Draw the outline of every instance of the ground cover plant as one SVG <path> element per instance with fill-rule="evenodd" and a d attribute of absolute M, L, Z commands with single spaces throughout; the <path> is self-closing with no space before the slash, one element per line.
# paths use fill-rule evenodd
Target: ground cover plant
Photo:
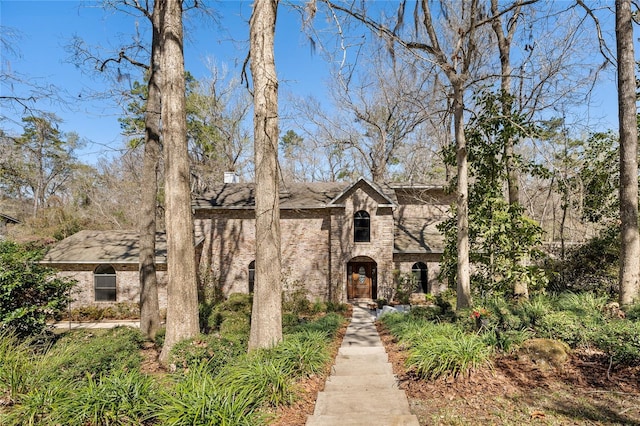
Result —
<path fill-rule="evenodd" d="M 587 292 L 582 293 L 565 292 L 555 295 L 538 295 L 520 304 L 497 296 L 478 301 L 476 308 L 458 313 L 452 317 L 419 310 L 406 314 L 389 314 L 381 318 L 379 329 L 402 388 L 406 391 L 413 412 L 423 425 L 536 424 L 574 424 L 619 425 L 640 424 L 640 322 L 634 314 L 638 309 L 638 305 L 627 308 L 628 316 L 604 295 Z M 559 365 L 551 365 L 542 358 L 526 355 L 530 342 L 556 342 L 568 350 Z"/>
<path fill-rule="evenodd" d="M 338 331 L 346 321 L 344 315 L 319 310 L 317 304 L 309 304 L 309 310 L 298 313 L 300 318 L 285 330 L 283 343 L 273 348 L 246 353 L 246 344 L 249 330 L 247 314 L 250 310 L 250 296 L 233 297 L 210 310 L 207 321 L 209 332 L 178 345 L 172 354 L 172 371 L 160 370 L 154 358 L 145 360 L 141 354 L 158 353 L 152 343 L 144 342 L 138 330 L 126 327 L 103 330 L 68 331 L 45 340 L 25 340 L 7 332 L 0 336 L 0 424 L 5 425 L 190 425 L 199 424 L 222 425 L 255 425 L 273 423 L 282 411 L 295 402 L 301 394 L 301 383 L 310 377 L 324 377 L 328 372 Z M 149 362 L 156 366 L 150 369 Z"/>

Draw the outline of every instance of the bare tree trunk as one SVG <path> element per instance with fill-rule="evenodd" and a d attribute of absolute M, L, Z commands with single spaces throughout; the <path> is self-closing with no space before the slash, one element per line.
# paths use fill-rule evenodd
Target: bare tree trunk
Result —
<path fill-rule="evenodd" d="M 278 125 L 278 83 L 275 65 L 274 50 L 274 39 L 278 0 L 255 0 L 250 21 L 250 41 L 251 71 L 254 89 L 254 130 L 256 185 L 256 267 L 249 350 L 273 346 L 282 340 L 282 310 L 280 210 L 279 203 L 278 142 L 279 138 Z"/>
<path fill-rule="evenodd" d="M 453 90 L 454 129 L 456 144 L 457 174 L 457 285 L 457 301 L 456 306 L 457 310 L 468 308 L 472 305 L 470 286 L 469 237 L 468 198 L 468 168 L 466 139 L 464 129 L 464 123 L 463 80 L 450 77 Z"/>
<path fill-rule="evenodd" d="M 168 270 L 166 336 L 160 359 L 165 365 L 173 345 L 182 340 L 194 337 L 199 333 L 198 306 L 194 243 L 189 180 L 189 167 L 186 132 L 184 59 L 183 50 L 182 2 L 178 0 L 161 0 L 156 3 L 161 7 L 160 16 L 162 86 L 161 91 L 163 135 L 165 151 L 166 232 L 167 230 Z"/>
<path fill-rule="evenodd" d="M 159 8 L 156 4 L 152 13 L 152 33 L 151 62 L 149 70 L 148 96 L 145 114 L 145 139 L 143 169 L 143 182 L 141 202 L 139 247 L 140 281 L 140 327 L 142 334 L 152 341 L 160 326 L 160 319 L 158 293 L 158 286 L 155 261 L 156 241 L 156 212 L 158 185 L 158 174 L 160 150 L 160 110 L 161 106 L 159 82 L 160 47 L 159 20 Z"/>
<path fill-rule="evenodd" d="M 616 0 L 616 28 L 618 75 L 618 95 L 620 146 L 620 204 L 621 238 L 619 284 L 620 288 L 619 299 L 621 305 L 629 305 L 638 299 L 639 286 L 638 282 L 640 255 L 639 233 L 638 226 L 638 182 L 637 137 L 636 82 L 634 72 L 635 65 L 633 32 L 631 6 L 631 0 Z"/>

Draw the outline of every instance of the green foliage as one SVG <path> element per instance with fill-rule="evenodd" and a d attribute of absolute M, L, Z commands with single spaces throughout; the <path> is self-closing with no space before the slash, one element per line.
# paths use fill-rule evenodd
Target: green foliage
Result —
<path fill-rule="evenodd" d="M 0 394 L 7 395 L 11 401 L 15 401 L 19 394 L 25 393 L 28 390 L 29 378 L 32 367 L 31 358 L 33 354 L 31 349 L 26 341 L 22 341 L 12 334 L 5 331 L 0 334 Z"/>
<path fill-rule="evenodd" d="M 569 311 L 553 312 L 545 316 L 538 327 L 537 331 L 541 337 L 562 341 L 573 347 L 586 347 L 591 341 L 597 326 L 587 318 L 580 316 L 573 312 Z"/>
<path fill-rule="evenodd" d="M 572 291 L 577 292 L 605 292 L 611 297 L 616 297 L 618 289 L 618 278 L 620 244 L 619 237 L 619 228 L 617 225 L 604 228 L 600 233 L 579 247 L 569 250 L 564 260 L 550 265 L 553 277 L 548 288 L 556 292 Z"/>
<path fill-rule="evenodd" d="M 584 195 L 580 201 L 582 202 L 581 209 L 583 219 L 596 223 L 613 220 L 619 216 L 619 203 L 618 190 L 620 182 L 619 171 L 619 139 L 612 131 L 606 133 L 594 133 L 588 138 L 582 157 L 581 167 L 579 171 L 579 175 L 576 179 L 576 188 L 580 188 Z"/>
<path fill-rule="evenodd" d="M 297 281 L 292 283 L 285 283 L 282 298 L 282 308 L 283 312 L 291 313 L 298 316 L 302 314 L 311 314 L 311 303 L 307 298 L 307 291 L 304 283 Z"/>
<path fill-rule="evenodd" d="M 71 379 L 82 379 L 87 375 L 96 376 L 102 373 L 106 374 L 111 371 L 120 369 L 127 370 L 133 370 L 139 367 L 141 360 L 139 351 L 142 345 L 143 337 L 138 330 L 130 327 L 117 327 L 112 329 L 91 331 L 86 330 L 69 332 L 56 343 L 48 353 L 50 373 L 57 377 L 67 377 Z"/>
<path fill-rule="evenodd" d="M 614 364 L 635 365 L 640 365 L 640 323 L 620 319 L 610 321 L 602 325 L 596 334 L 594 332 L 594 341 L 596 346 L 609 356 Z"/>
<path fill-rule="evenodd" d="M 122 370 L 115 370 L 108 373 L 100 374 L 97 379 L 89 375 L 83 381 L 64 397 L 57 400 L 53 410 L 53 419 L 55 423 L 71 426 L 102 425 L 139 425 L 153 418 L 155 414 L 153 405 L 158 391 L 154 382 L 148 377 L 135 370 L 126 371 Z"/>
<path fill-rule="evenodd" d="M 247 351 L 246 338 L 237 336 L 229 340 L 220 336 L 215 334 L 209 335 L 201 335 L 197 338 L 185 340 L 180 342 L 175 345 L 170 354 L 169 363 L 180 370 L 190 370 L 196 368 L 201 365 L 206 365 L 209 371 L 213 373 L 217 372 L 226 365 L 234 361 Z"/>
<path fill-rule="evenodd" d="M 626 317 L 628 320 L 635 321 L 640 321 L 640 303 L 636 303 L 636 304 L 629 306 L 626 310 Z"/>
<path fill-rule="evenodd" d="M 284 340 L 277 346 L 273 350 L 273 356 L 283 363 L 285 370 L 294 377 L 303 377 L 323 372 L 332 359 L 328 348 L 329 340 L 326 333 L 322 331 L 316 330 L 314 331 L 305 331 L 285 336 Z"/>
<path fill-rule="evenodd" d="M 416 291 L 418 287 L 417 279 L 415 274 L 411 273 L 401 274 L 397 269 L 394 273 L 394 281 L 395 289 L 392 299 L 404 305 L 409 304 L 410 297 L 412 293 Z"/>
<path fill-rule="evenodd" d="M 75 281 L 56 277 L 54 270 L 40 265 L 38 261 L 41 257 L 41 251 L 4 240 L 0 242 L 0 329 L 9 329 L 21 336 L 33 335 L 41 332 L 45 329 L 47 317 L 59 317 L 60 313 L 66 308 L 69 301 L 69 292 Z"/>
<path fill-rule="evenodd" d="M 521 157 L 506 158 L 504 154 L 507 144 L 516 144 L 519 140 L 537 135 L 538 129 L 527 121 L 526 117 L 512 110 L 513 98 L 505 94 L 482 93 L 476 100 L 483 110 L 472 119 L 465 129 L 468 149 L 469 171 L 473 183 L 469 186 L 469 259 L 475 265 L 471 278 L 473 291 L 482 296 L 490 294 L 506 294 L 512 291 L 516 283 L 526 283 L 532 292 L 546 287 L 548 279 L 542 270 L 533 263 L 542 255 L 536 248 L 541 243 L 542 229 L 538 224 L 524 215 L 524 210 L 521 205 L 508 203 L 504 198 L 503 192 L 508 160 L 520 169 L 541 174 L 542 168 L 533 164 L 524 164 Z M 441 279 L 446 279 L 452 286 L 455 281 L 457 268 L 457 233 L 456 210 L 454 206 L 452 217 L 437 226 L 445 238 L 445 247 L 440 275 Z M 455 159 L 455 155 L 448 155 L 449 161 Z"/>
<path fill-rule="evenodd" d="M 465 375 L 482 366 L 490 365 L 491 347 L 478 335 L 465 333 L 458 330 L 451 334 L 437 334 L 429 335 L 410 348 L 406 366 L 415 370 L 418 375 L 427 379 L 435 379 L 441 377 Z"/>
<path fill-rule="evenodd" d="M 245 395 L 250 394 L 261 405 L 265 404 L 272 407 L 292 403 L 294 396 L 294 384 L 290 364 L 278 358 L 271 358 L 272 351 L 256 351 L 242 358 L 236 363 L 227 365 L 225 369 L 219 373 L 218 379 L 231 391 L 235 394 Z"/>
<path fill-rule="evenodd" d="M 206 368 L 202 367 L 191 370 L 168 390 L 161 392 L 157 406 L 157 417 L 161 424 L 176 426 L 210 425 L 214 426 L 223 425 L 251 426 L 266 423 L 266 418 L 258 412 L 259 404 L 256 393 L 246 387 L 236 388 L 215 378 Z"/>
<path fill-rule="evenodd" d="M 139 303 L 121 302 L 108 306 L 100 306 L 90 305 L 78 307 L 71 310 L 68 315 L 68 318 L 73 321 L 98 321 L 106 319 L 118 320 L 129 319 L 137 319 L 140 315 Z"/>
<path fill-rule="evenodd" d="M 302 332 L 310 332 L 317 331 L 325 334 L 328 339 L 333 339 L 337 334 L 340 327 L 345 321 L 344 317 L 336 313 L 332 312 L 311 321 L 299 323 L 299 324 L 286 330 L 285 333 L 292 334 Z"/>

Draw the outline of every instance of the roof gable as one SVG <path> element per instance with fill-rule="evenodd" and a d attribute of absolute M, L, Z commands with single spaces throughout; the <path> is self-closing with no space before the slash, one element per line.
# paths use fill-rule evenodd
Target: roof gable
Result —
<path fill-rule="evenodd" d="M 388 204 L 392 206 L 397 205 L 394 193 L 392 189 L 385 186 L 384 188 L 362 177 L 360 177 L 356 182 L 346 188 L 333 199 L 330 204 L 336 205 L 343 203 L 345 199 L 349 197 L 356 189 L 362 189 L 367 192 L 381 204 Z"/>

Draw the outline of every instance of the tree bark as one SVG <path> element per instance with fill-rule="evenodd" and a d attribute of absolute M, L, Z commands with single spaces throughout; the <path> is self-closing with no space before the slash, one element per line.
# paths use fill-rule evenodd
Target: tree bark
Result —
<path fill-rule="evenodd" d="M 160 49 L 159 18 L 159 7 L 155 4 L 152 14 L 152 33 L 151 62 L 149 70 L 148 95 L 145 114 L 145 140 L 143 166 L 143 183 L 141 201 L 139 246 L 140 302 L 140 327 L 142 334 L 152 341 L 160 326 L 160 320 L 157 277 L 155 260 L 156 244 L 156 212 L 158 185 L 158 175 L 160 151 L 160 124 L 161 104 L 159 82 Z"/>
<path fill-rule="evenodd" d="M 619 284 L 620 288 L 619 301 L 621 305 L 629 305 L 638 299 L 638 282 L 640 255 L 640 250 L 638 224 L 638 181 L 636 83 L 634 72 L 635 62 L 631 4 L 630 0 L 616 0 L 616 30 L 618 73 L 618 92 L 620 151 L 620 225 L 621 239 Z"/>
<path fill-rule="evenodd" d="M 282 310 L 280 209 L 279 204 L 278 143 L 279 138 L 278 123 L 278 83 L 275 65 L 274 42 L 278 0 L 255 0 L 250 21 L 250 39 L 251 73 L 253 81 L 254 99 L 254 131 L 256 182 L 256 236 L 255 283 L 249 344 L 249 350 L 271 347 L 282 340 Z"/>
<path fill-rule="evenodd" d="M 167 263 L 168 274 L 166 334 L 165 341 L 160 357 L 161 362 L 167 363 L 170 351 L 177 342 L 194 337 L 199 333 L 198 306 L 193 227 L 189 179 L 189 165 L 187 148 L 185 101 L 185 81 L 183 47 L 182 0 L 161 0 L 156 3 L 160 6 L 162 84 L 161 90 L 163 138 L 165 150 L 166 225 L 168 258 Z"/>
<path fill-rule="evenodd" d="M 468 194 L 468 166 L 466 140 L 464 129 L 464 113 L 463 80 L 452 76 L 450 79 L 453 90 L 454 130 L 456 145 L 457 173 L 457 287 L 457 299 L 456 306 L 457 310 L 468 308 L 472 305 L 470 284 L 469 239 Z"/>

